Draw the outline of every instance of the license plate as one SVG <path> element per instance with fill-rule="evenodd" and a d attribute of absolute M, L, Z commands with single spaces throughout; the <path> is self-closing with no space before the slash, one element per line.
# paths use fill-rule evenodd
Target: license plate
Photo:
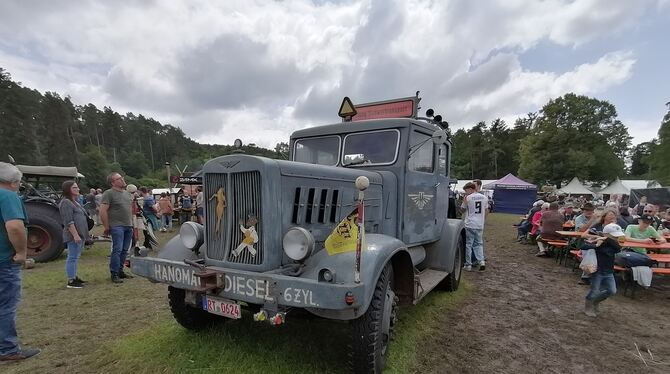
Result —
<path fill-rule="evenodd" d="M 202 298 L 202 308 L 210 313 L 234 319 L 238 319 L 241 318 L 241 310 L 240 305 L 234 302 L 220 298 L 208 296 Z"/>

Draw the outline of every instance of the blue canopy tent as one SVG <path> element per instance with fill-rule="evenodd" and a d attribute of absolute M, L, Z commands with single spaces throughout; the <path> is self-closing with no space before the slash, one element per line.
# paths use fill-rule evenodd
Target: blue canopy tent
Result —
<path fill-rule="evenodd" d="M 494 212 L 520 214 L 526 214 L 535 200 L 537 195 L 537 186 L 522 180 L 510 173 L 504 177 L 494 182 L 482 186 L 483 189 L 494 190 Z"/>

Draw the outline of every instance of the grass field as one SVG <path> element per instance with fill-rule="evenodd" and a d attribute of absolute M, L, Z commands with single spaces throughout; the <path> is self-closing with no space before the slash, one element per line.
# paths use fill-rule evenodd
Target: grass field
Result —
<path fill-rule="evenodd" d="M 168 309 L 165 284 L 153 284 L 138 276 L 120 285 L 109 283 L 108 260 L 109 244 L 101 243 L 84 252 L 80 264 L 80 276 L 89 282 L 83 290 L 65 289 L 64 257 L 24 272 L 24 294 L 18 317 L 19 335 L 24 345 L 42 348 L 43 352 L 38 358 L 1 367 L 3 372 L 18 373 L 52 372 L 177 373 L 187 372 L 204 373 L 228 371 L 239 373 L 314 373 L 343 372 L 346 362 L 346 323 L 310 318 L 288 319 L 286 324 L 278 328 L 253 321 L 248 313 L 240 320 L 229 320 L 205 333 L 195 333 L 185 330 L 174 321 Z M 395 338 L 391 346 L 387 372 L 405 373 L 411 371 L 417 364 L 422 343 L 438 327 L 439 315 L 456 306 L 471 288 L 463 282 L 457 293 L 432 292 L 419 305 L 401 309 Z M 164 243 L 171 234 L 160 234 L 159 239 Z"/>

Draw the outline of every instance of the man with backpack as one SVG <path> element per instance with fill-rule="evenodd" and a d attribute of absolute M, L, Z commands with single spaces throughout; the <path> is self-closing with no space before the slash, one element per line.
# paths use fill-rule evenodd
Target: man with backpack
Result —
<path fill-rule="evenodd" d="M 190 221 L 193 211 L 193 201 L 190 195 L 183 195 L 180 200 L 180 224 Z"/>

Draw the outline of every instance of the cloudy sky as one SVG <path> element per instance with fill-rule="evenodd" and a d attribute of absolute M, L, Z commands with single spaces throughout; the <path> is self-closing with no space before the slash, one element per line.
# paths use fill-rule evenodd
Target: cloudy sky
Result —
<path fill-rule="evenodd" d="M 621 120 L 628 125 L 636 143 L 654 138 L 670 97 L 670 75 L 667 67 L 670 60 L 670 0 L 553 0 L 537 1 L 403 0 L 167 1 L 4 1 L 0 2 L 0 65 L 26 86 L 72 96 L 74 103 L 108 106 L 122 113 L 131 111 L 182 127 L 187 135 L 203 143 L 231 144 L 235 138 L 269 147 L 287 139 L 292 130 L 340 120 L 336 114 L 343 96 L 350 96 L 355 103 L 410 96 L 420 89 L 423 108 L 433 107 L 456 128 L 499 117 L 513 121 L 518 115 L 537 110 L 550 99 L 571 91 L 608 100 L 617 106 Z"/>

